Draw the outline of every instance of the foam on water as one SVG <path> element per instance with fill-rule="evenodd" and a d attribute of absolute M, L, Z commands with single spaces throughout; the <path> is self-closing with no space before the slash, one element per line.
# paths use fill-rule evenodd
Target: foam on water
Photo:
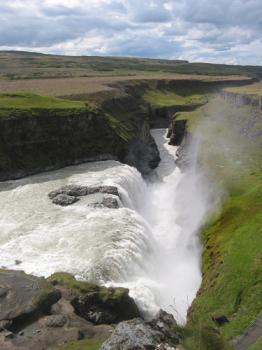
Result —
<path fill-rule="evenodd" d="M 65 271 L 73 273 L 77 278 L 91 280 L 102 284 L 128 287 L 131 294 L 146 317 L 150 317 L 161 308 L 173 313 L 180 323 L 185 322 L 187 309 L 194 297 L 201 282 L 200 262 L 200 249 L 197 237 L 197 229 L 200 221 L 198 213 L 196 221 L 184 206 L 190 206 L 190 200 L 183 198 L 183 184 L 186 180 L 174 163 L 176 147 L 168 146 L 164 130 L 154 130 L 153 135 L 160 150 L 162 160 L 157 170 L 159 180 L 152 184 L 146 184 L 136 169 L 115 161 L 87 163 L 33 176 L 20 180 L 0 183 L 0 204 L 1 208 L 0 221 L 0 264 L 5 267 L 15 269 L 22 269 L 29 273 L 47 276 L 56 271 Z M 54 205 L 48 197 L 48 193 L 68 184 L 93 185 L 113 185 L 118 187 L 121 198 L 121 205 L 120 209 L 96 208 L 88 206 L 89 200 L 88 196 L 71 206 L 63 207 Z M 21 262 L 18 266 L 16 260 Z"/>

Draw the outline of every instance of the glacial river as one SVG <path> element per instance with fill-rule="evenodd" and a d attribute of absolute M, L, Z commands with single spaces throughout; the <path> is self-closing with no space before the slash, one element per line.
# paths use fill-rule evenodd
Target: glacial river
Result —
<path fill-rule="evenodd" d="M 152 132 L 160 151 L 162 161 L 155 172 L 154 181 L 146 182 L 137 170 L 127 165 L 114 161 L 97 162 L 68 167 L 59 170 L 28 177 L 19 180 L 0 183 L 0 265 L 5 268 L 18 269 L 37 275 L 47 276 L 57 271 L 64 271 L 72 273 L 79 279 L 91 280 L 101 284 L 127 287 L 145 316 L 149 318 L 162 308 L 173 314 L 179 323 L 185 323 L 187 310 L 196 294 L 201 282 L 201 274 L 200 263 L 201 249 L 198 237 L 198 231 L 206 210 L 206 203 L 201 191 L 201 186 L 196 175 L 192 172 L 182 174 L 175 164 L 176 147 L 169 146 L 165 137 L 166 129 L 157 129 Z M 92 198 L 88 195 L 69 207 L 63 207 L 53 204 L 48 197 L 48 193 L 68 184 L 91 185 L 113 185 L 118 187 L 121 199 L 119 209 L 95 208 L 89 205 Z"/>

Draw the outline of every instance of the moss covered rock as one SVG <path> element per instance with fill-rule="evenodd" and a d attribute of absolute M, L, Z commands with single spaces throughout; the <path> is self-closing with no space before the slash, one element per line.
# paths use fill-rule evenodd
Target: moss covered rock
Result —
<path fill-rule="evenodd" d="M 110 324 L 119 322 L 124 320 L 128 320 L 139 316 L 139 311 L 133 299 L 129 295 L 129 290 L 124 288 L 107 288 L 103 286 L 99 286 L 93 283 L 76 280 L 73 275 L 66 273 L 55 273 L 47 279 L 57 288 L 65 292 L 75 310 L 76 314 L 95 324 Z"/>

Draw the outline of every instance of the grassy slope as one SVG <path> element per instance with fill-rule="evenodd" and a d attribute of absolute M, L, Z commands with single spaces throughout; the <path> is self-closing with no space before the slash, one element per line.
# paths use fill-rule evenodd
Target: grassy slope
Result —
<path fill-rule="evenodd" d="M 17 93 L 15 94 L 0 94 L 0 109 L 18 109 L 45 108 L 50 109 L 50 108 L 54 109 L 75 108 L 82 108 L 86 106 L 83 102 L 66 100 L 62 99 L 46 97 L 44 96 L 40 96 L 28 93 Z"/>
<path fill-rule="evenodd" d="M 62 116 L 74 115 L 78 115 L 79 112 L 92 111 L 93 109 L 91 106 L 81 101 L 73 101 L 62 99 L 46 97 L 47 96 L 41 96 L 29 93 L 16 93 L 12 94 L 0 94 L 0 118 L 4 119 L 4 118 L 29 116 L 36 117 L 39 115 L 42 115 L 47 112 Z"/>
<path fill-rule="evenodd" d="M 77 57 L 48 55 L 26 52 L 4 51 L 0 51 L 0 78 L 11 79 L 45 78 L 52 77 L 58 78 L 65 77 L 96 76 L 116 76 L 127 75 L 131 76 L 147 72 L 151 74 L 157 72 L 185 74 L 224 75 L 253 75 L 258 76 L 262 74 L 262 67 L 253 67 L 229 65 L 201 63 L 189 63 L 185 61 L 137 58 L 109 57 L 101 57 L 83 56 Z"/>
<path fill-rule="evenodd" d="M 203 95 L 198 94 L 186 96 L 183 96 L 171 91 L 166 91 L 148 90 L 144 95 L 144 99 L 152 105 L 154 106 L 161 107 L 182 106 L 197 105 L 201 105 L 206 102 L 206 97 Z"/>
<path fill-rule="evenodd" d="M 236 108 L 232 106 L 227 106 L 223 100 L 219 99 L 213 99 L 205 106 L 194 112 L 186 113 L 182 112 L 178 115 L 178 119 L 188 119 L 190 130 L 202 140 L 200 148 L 200 158 L 204 166 L 208 171 L 209 177 L 218 187 L 224 191 L 224 203 L 222 209 L 203 229 L 202 236 L 204 248 L 203 257 L 203 281 L 200 293 L 193 305 L 190 316 L 191 322 L 188 326 L 192 331 L 188 341 L 188 349 L 194 349 L 206 327 L 212 327 L 216 326 L 211 317 L 226 315 L 230 322 L 218 328 L 225 339 L 231 339 L 244 332 L 259 315 L 262 309 L 262 215 L 262 204 L 261 143 L 258 132 L 262 130 L 262 123 L 261 116 L 250 117 L 255 113 L 250 107 Z"/>

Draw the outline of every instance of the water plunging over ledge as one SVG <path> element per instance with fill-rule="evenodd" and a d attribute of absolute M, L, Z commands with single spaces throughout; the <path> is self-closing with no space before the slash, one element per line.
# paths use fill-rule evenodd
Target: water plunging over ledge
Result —
<path fill-rule="evenodd" d="M 91 280 L 101 284 L 123 286 L 127 287 L 146 317 L 150 317 L 161 308 L 171 312 L 180 323 L 185 323 L 187 310 L 196 294 L 201 282 L 200 259 L 201 252 L 197 232 L 205 212 L 205 205 L 203 199 L 199 194 L 198 178 L 193 174 L 181 174 L 174 161 L 176 148 L 168 145 L 165 136 L 166 130 L 159 129 L 151 131 L 160 151 L 162 160 L 157 170 L 158 180 L 153 183 L 146 183 L 136 169 L 115 161 L 87 163 L 29 177 L 19 180 L 0 183 L 0 204 L 1 208 L 0 221 L 0 263 L 2 267 L 24 270 L 28 273 L 47 276 L 56 271 L 72 272 L 77 278 Z M 114 185 L 118 187 L 121 198 L 120 209 L 97 208 L 89 207 L 88 196 L 73 205 L 66 207 L 55 206 L 48 198 L 48 193 L 67 184 L 94 185 Z"/>

